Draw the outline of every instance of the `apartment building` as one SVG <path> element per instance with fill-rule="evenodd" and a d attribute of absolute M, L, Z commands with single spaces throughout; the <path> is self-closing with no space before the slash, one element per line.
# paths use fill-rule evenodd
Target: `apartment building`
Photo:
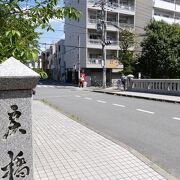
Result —
<path fill-rule="evenodd" d="M 69 52 L 65 54 L 67 72 L 69 81 L 72 76 L 72 82 L 78 77 L 77 73 L 80 62 L 80 68 L 85 70 L 87 76 L 88 86 L 95 81 L 102 81 L 103 72 L 102 49 L 102 40 L 101 32 L 97 32 L 97 25 L 101 17 L 101 10 L 100 1 L 94 0 L 66 0 L 65 2 L 66 6 L 71 5 L 82 12 L 82 16 L 76 21 L 65 19 L 65 40 L 66 52 Z M 120 79 L 120 72 L 123 68 L 122 64 L 118 62 L 119 50 L 119 31 L 116 27 L 127 28 L 133 31 L 135 24 L 135 0 L 107 0 L 105 6 L 106 37 L 106 40 L 111 42 L 111 44 L 105 46 L 105 51 L 106 61 L 105 66 L 107 70 L 106 72 L 107 82 L 111 82 L 115 79 Z"/>
<path fill-rule="evenodd" d="M 148 23 L 150 19 L 154 19 L 158 21 L 162 20 L 166 22 L 171 24 L 174 23 L 180 23 L 180 0 L 136 0 L 136 5 L 135 24 L 136 33 L 139 34 L 143 33 L 144 32 L 144 28 Z"/>

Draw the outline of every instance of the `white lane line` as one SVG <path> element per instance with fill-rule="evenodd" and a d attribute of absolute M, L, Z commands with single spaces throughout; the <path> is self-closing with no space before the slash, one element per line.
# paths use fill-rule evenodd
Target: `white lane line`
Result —
<path fill-rule="evenodd" d="M 41 86 L 47 88 L 49 86 L 43 85 L 45 86 Z"/>
<path fill-rule="evenodd" d="M 180 118 L 176 117 L 173 117 L 174 120 L 179 120 L 180 122 Z"/>
<path fill-rule="evenodd" d="M 74 97 L 78 97 L 78 98 L 82 96 L 77 95 Z"/>
<path fill-rule="evenodd" d="M 51 88 L 56 88 L 53 86 L 48 86 Z"/>
<path fill-rule="evenodd" d="M 152 114 L 154 114 L 154 112 L 149 111 L 141 109 L 135 109 L 138 111 L 147 113 Z"/>
<path fill-rule="evenodd" d="M 87 97 L 83 98 L 87 100 L 92 100 L 92 98 Z"/>
<path fill-rule="evenodd" d="M 97 101 L 97 102 L 102 103 L 106 103 L 106 101 L 98 100 Z"/>
<path fill-rule="evenodd" d="M 112 104 L 112 105 L 120 107 L 126 107 L 124 105 L 116 104 Z"/>

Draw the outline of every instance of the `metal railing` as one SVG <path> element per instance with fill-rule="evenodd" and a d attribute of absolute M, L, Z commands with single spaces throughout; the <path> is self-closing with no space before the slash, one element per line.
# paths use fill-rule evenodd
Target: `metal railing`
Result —
<path fill-rule="evenodd" d="M 88 60 L 88 64 L 101 64 L 102 63 L 102 59 L 94 58 L 89 58 Z"/>

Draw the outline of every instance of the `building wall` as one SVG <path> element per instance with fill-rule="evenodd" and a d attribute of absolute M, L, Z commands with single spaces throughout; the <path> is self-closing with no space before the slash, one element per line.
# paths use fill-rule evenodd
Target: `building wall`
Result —
<path fill-rule="evenodd" d="M 71 0 L 67 0 L 65 1 L 66 5 L 71 5 L 82 12 L 81 17 L 80 16 L 79 20 L 70 20 L 66 18 L 65 21 L 65 25 L 64 29 L 65 33 L 65 44 L 66 50 L 65 55 L 66 63 L 66 67 L 69 68 L 73 69 L 75 65 L 77 67 L 78 67 L 79 55 L 79 48 L 78 36 L 80 36 L 80 65 L 81 67 L 85 67 L 86 65 L 85 61 L 86 57 L 86 1 L 84 0 L 79 0 L 79 4 L 78 1 Z"/>
<path fill-rule="evenodd" d="M 135 31 L 137 35 L 142 35 L 144 32 L 144 28 L 149 22 L 151 18 L 152 20 L 153 14 L 153 0 L 136 0 L 136 5 L 135 22 Z"/>

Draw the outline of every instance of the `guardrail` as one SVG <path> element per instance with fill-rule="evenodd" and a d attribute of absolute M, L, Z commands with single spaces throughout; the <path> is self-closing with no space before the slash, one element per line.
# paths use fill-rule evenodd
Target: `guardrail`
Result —
<path fill-rule="evenodd" d="M 127 89 L 131 91 L 145 92 L 161 94 L 179 95 L 180 95 L 180 79 L 132 79 L 128 82 L 127 83 Z"/>

